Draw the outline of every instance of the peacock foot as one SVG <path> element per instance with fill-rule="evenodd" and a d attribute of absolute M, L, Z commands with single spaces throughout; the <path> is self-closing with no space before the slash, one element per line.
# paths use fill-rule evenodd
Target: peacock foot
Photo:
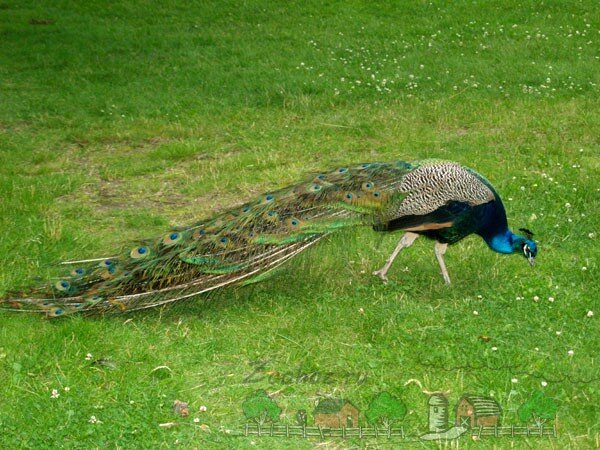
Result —
<path fill-rule="evenodd" d="M 383 282 L 385 285 L 389 281 L 386 275 L 387 271 L 385 271 L 382 269 L 372 272 L 372 274 L 380 278 Z"/>

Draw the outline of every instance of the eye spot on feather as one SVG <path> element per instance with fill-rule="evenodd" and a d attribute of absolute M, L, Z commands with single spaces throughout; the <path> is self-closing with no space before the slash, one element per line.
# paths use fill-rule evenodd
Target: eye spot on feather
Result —
<path fill-rule="evenodd" d="M 72 276 L 76 277 L 80 277 L 84 275 L 85 275 L 85 269 L 81 268 L 76 268 L 70 272 Z"/>
<path fill-rule="evenodd" d="M 308 189 L 308 192 L 314 192 L 312 193 L 318 192 L 322 190 L 322 186 L 318 184 L 315 183 L 315 184 L 310 185 Z"/>
<path fill-rule="evenodd" d="M 65 280 L 60 280 L 56 282 L 54 286 L 58 291 L 65 292 L 69 290 L 70 286 L 71 286 L 69 282 Z"/>
<path fill-rule="evenodd" d="M 374 187 L 374 183 L 370 182 L 366 182 L 362 184 L 362 187 L 363 191 L 371 191 Z"/>
<path fill-rule="evenodd" d="M 301 221 L 298 219 L 294 217 L 293 217 L 286 219 L 286 225 L 291 228 L 293 229 L 297 229 L 301 225 Z"/>
<path fill-rule="evenodd" d="M 48 313 L 48 315 L 52 317 L 57 317 L 63 314 L 64 312 L 65 311 L 61 308 L 57 308 L 59 307 L 51 309 Z"/>
<path fill-rule="evenodd" d="M 322 181 L 325 180 L 326 176 L 324 174 L 320 174 L 316 176 L 316 180 L 317 179 Z"/>
<path fill-rule="evenodd" d="M 274 196 L 271 194 L 267 194 L 264 198 L 264 202 L 267 203 L 269 203 L 273 201 L 274 200 Z"/>
<path fill-rule="evenodd" d="M 135 248 L 131 250 L 130 255 L 133 259 L 140 259 L 146 257 L 150 252 L 148 247 L 144 246 L 140 246 Z"/>
<path fill-rule="evenodd" d="M 193 231 L 192 237 L 194 240 L 198 240 L 206 236 L 206 231 L 203 229 L 197 229 Z"/>
<path fill-rule="evenodd" d="M 368 163 L 365 163 L 360 166 L 363 169 L 369 168 L 372 165 Z"/>
<path fill-rule="evenodd" d="M 346 173 L 348 172 L 348 168 L 342 167 L 344 168 L 339 168 L 337 172 L 340 173 Z"/>
<path fill-rule="evenodd" d="M 113 265 L 114 263 L 112 260 L 108 259 L 107 259 L 100 262 L 99 266 L 103 268 L 107 268 Z"/>
<path fill-rule="evenodd" d="M 275 211 L 269 211 L 264 214 L 265 219 L 270 222 L 275 222 L 279 220 L 279 216 L 277 212 Z"/>
<path fill-rule="evenodd" d="M 114 264 L 103 268 L 106 269 L 101 271 L 97 274 L 103 279 L 106 280 L 113 278 L 115 273 L 117 272 L 117 268 Z"/>
<path fill-rule="evenodd" d="M 343 196 L 343 201 L 346 203 L 352 203 L 356 198 L 355 194 L 351 192 L 346 192 Z"/>
<path fill-rule="evenodd" d="M 181 241 L 182 237 L 182 234 L 178 232 L 172 232 L 164 237 L 162 241 L 164 245 L 173 245 Z"/>
<path fill-rule="evenodd" d="M 242 213 L 244 213 L 245 214 L 250 212 L 251 210 L 250 206 L 246 206 L 242 208 Z"/>

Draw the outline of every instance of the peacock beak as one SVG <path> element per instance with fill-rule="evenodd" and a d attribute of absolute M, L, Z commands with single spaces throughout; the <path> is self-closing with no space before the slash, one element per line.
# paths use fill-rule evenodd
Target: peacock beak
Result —
<path fill-rule="evenodd" d="M 530 255 L 528 258 L 529 263 L 532 268 L 535 264 L 535 257 Z"/>

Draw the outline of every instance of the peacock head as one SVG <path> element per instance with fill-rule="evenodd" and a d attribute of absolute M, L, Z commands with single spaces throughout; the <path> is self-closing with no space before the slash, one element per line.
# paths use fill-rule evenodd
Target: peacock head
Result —
<path fill-rule="evenodd" d="M 534 266 L 535 262 L 535 258 L 537 255 L 537 245 L 533 239 L 533 233 L 529 230 L 522 227 L 519 231 L 523 232 L 525 236 L 514 235 L 517 237 L 513 241 L 513 252 L 521 252 L 523 256 L 527 258 L 531 266 Z"/>

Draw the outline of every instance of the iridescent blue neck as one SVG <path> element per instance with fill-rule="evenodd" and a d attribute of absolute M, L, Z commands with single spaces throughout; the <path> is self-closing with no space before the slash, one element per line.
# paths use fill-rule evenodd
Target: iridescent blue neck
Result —
<path fill-rule="evenodd" d="M 504 231 L 496 234 L 488 238 L 484 238 L 489 247 L 496 252 L 505 254 L 509 254 L 514 252 L 514 241 L 517 236 L 508 229 Z"/>

